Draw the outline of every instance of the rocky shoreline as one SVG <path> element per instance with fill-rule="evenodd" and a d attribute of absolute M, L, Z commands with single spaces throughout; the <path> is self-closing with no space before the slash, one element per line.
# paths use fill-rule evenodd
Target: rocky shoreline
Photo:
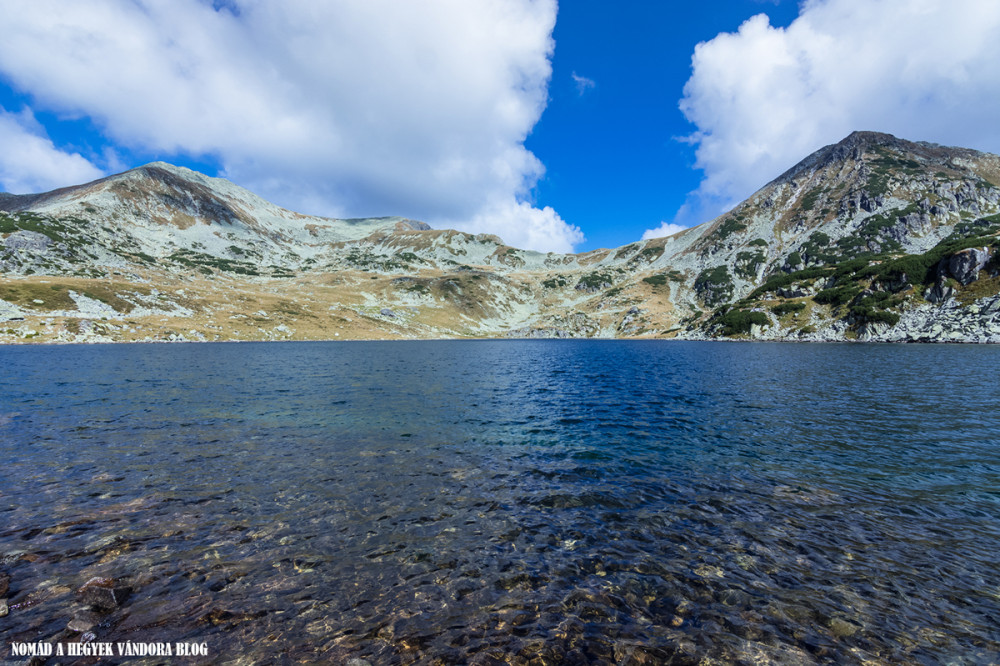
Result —
<path fill-rule="evenodd" d="M 748 335 L 735 338 L 721 338 L 696 329 L 679 333 L 676 339 L 705 341 L 722 340 L 741 340 L 787 342 L 939 343 L 952 344 L 1000 344 L 1000 295 L 981 299 L 966 307 L 953 298 L 939 304 L 923 304 L 902 310 L 898 323 L 892 326 L 882 323 L 865 324 L 858 332 L 851 331 L 846 321 L 834 319 L 812 319 L 808 323 L 817 330 L 807 332 L 782 327 L 772 315 L 772 325 L 753 325 Z"/>
<path fill-rule="evenodd" d="M 395 336 L 391 337 L 339 335 L 335 337 L 309 338 L 310 341 L 497 339 L 522 340 L 540 339 L 557 340 L 591 339 L 610 340 L 807 342 L 882 343 L 1000 344 L 1000 295 L 980 299 L 967 306 L 952 297 L 939 304 L 924 303 L 902 310 L 897 324 L 890 326 L 884 323 L 867 324 L 855 333 L 844 320 L 816 317 L 809 320 L 810 331 L 782 326 L 777 317 L 765 312 L 772 323 L 765 325 L 753 325 L 748 334 L 732 337 L 713 335 L 700 328 L 672 332 L 668 335 L 606 336 L 592 330 L 580 331 L 549 327 L 522 327 L 493 336 L 437 337 Z M 90 320 L 81 320 L 77 333 L 44 337 L 30 324 L 22 325 L 17 332 L 0 329 L 0 344 L 43 344 L 52 345 L 142 343 L 253 342 L 294 341 L 274 337 L 218 339 L 210 340 L 193 328 L 188 336 L 183 332 L 161 337 L 148 337 L 137 339 L 121 339 L 114 336 L 115 327 L 105 323 L 98 331 Z"/>

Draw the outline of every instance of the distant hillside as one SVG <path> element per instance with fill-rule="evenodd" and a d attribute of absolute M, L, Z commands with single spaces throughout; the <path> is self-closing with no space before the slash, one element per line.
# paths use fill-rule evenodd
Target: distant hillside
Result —
<path fill-rule="evenodd" d="M 580 254 L 546 254 L 511 248 L 495 236 L 431 229 L 425 224 L 401 218 L 342 220 L 307 216 L 282 209 L 227 181 L 159 162 L 88 184 L 40 194 L 0 196 L 0 341 L 191 340 L 476 337 L 740 337 L 813 340 L 931 340 L 1000 342 L 1000 271 L 996 252 L 1000 218 L 1000 156 L 901 140 L 885 134 L 859 132 L 814 153 L 725 215 L 674 236 Z"/>

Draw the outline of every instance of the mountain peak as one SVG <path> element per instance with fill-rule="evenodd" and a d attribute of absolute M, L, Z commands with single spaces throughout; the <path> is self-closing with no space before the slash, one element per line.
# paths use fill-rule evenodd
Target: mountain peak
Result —
<path fill-rule="evenodd" d="M 899 139 L 891 134 L 872 131 L 854 131 L 839 142 L 825 146 L 807 157 L 783 175 L 796 174 L 804 169 L 810 169 L 821 168 L 830 164 L 842 162 L 852 159 L 861 160 L 864 154 L 880 147 L 898 149 L 909 151 L 917 147 L 917 144 Z"/>
<path fill-rule="evenodd" d="M 861 130 L 853 132 L 835 145 L 846 147 L 863 147 L 868 148 L 880 145 L 894 145 L 906 143 L 911 143 L 902 140 L 890 134 L 881 132 L 873 131 Z"/>
<path fill-rule="evenodd" d="M 140 169 L 157 168 L 162 168 L 170 170 L 177 170 L 186 169 L 182 167 L 166 162 L 157 160 L 146 164 L 136 168 Z"/>
<path fill-rule="evenodd" d="M 121 177 L 138 176 L 145 177 L 172 187 L 190 187 L 195 186 L 208 187 L 214 189 L 220 188 L 226 190 L 239 187 L 225 179 L 212 177 L 197 171 L 184 167 L 161 161 L 154 161 L 109 178 L 116 179 Z"/>
<path fill-rule="evenodd" d="M 901 139 L 887 133 L 872 131 L 854 131 L 839 142 L 822 147 L 782 174 L 770 184 L 775 184 L 795 180 L 804 173 L 842 164 L 846 162 L 866 162 L 866 155 L 887 150 L 896 152 L 927 165 L 947 165 L 955 158 L 970 159 L 982 158 L 985 154 L 971 149 L 942 146 L 938 144 L 926 142 L 915 142 Z"/>
<path fill-rule="evenodd" d="M 133 172 L 142 172 L 148 174 L 152 174 L 166 172 L 175 175 L 184 177 L 197 179 L 210 177 L 202 173 L 188 168 L 161 161 L 154 161 L 132 169 Z"/>

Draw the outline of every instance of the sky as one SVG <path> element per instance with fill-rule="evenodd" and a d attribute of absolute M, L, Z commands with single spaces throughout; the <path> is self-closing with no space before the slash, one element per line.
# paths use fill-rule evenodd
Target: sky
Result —
<path fill-rule="evenodd" d="M 885 131 L 897 136 L 1000 153 L 1000 70 L 995 49 L 1000 40 L 1000 2 L 993 0 L 717 0 L 705 4 L 640 0 L 335 0 L 0 0 L 0 191 L 37 192 L 85 182 L 159 159 L 227 178 L 282 206 L 304 213 L 342 217 L 397 215 L 425 221 L 435 227 L 498 234 L 511 245 L 543 251 L 585 251 L 668 234 L 715 218 L 812 152 L 857 130 Z"/>

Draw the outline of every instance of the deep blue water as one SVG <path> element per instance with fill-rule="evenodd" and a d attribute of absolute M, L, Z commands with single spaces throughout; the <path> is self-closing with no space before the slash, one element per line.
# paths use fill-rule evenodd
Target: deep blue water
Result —
<path fill-rule="evenodd" d="M 345 662 L 357 656 L 373 663 L 696 663 L 706 656 L 728 663 L 991 663 L 1000 660 L 1000 406 L 996 393 L 1000 351 L 996 347 L 575 341 L 447 341 L 10 347 L 0 348 L 0 571 L 10 577 L 9 616 L 0 620 L 3 651 L 11 640 L 80 640 L 65 624 L 83 609 L 75 591 L 93 576 L 110 577 L 133 591 L 121 607 L 95 618 L 98 641 L 206 641 L 212 664 L 242 656 L 260 663 Z"/>

